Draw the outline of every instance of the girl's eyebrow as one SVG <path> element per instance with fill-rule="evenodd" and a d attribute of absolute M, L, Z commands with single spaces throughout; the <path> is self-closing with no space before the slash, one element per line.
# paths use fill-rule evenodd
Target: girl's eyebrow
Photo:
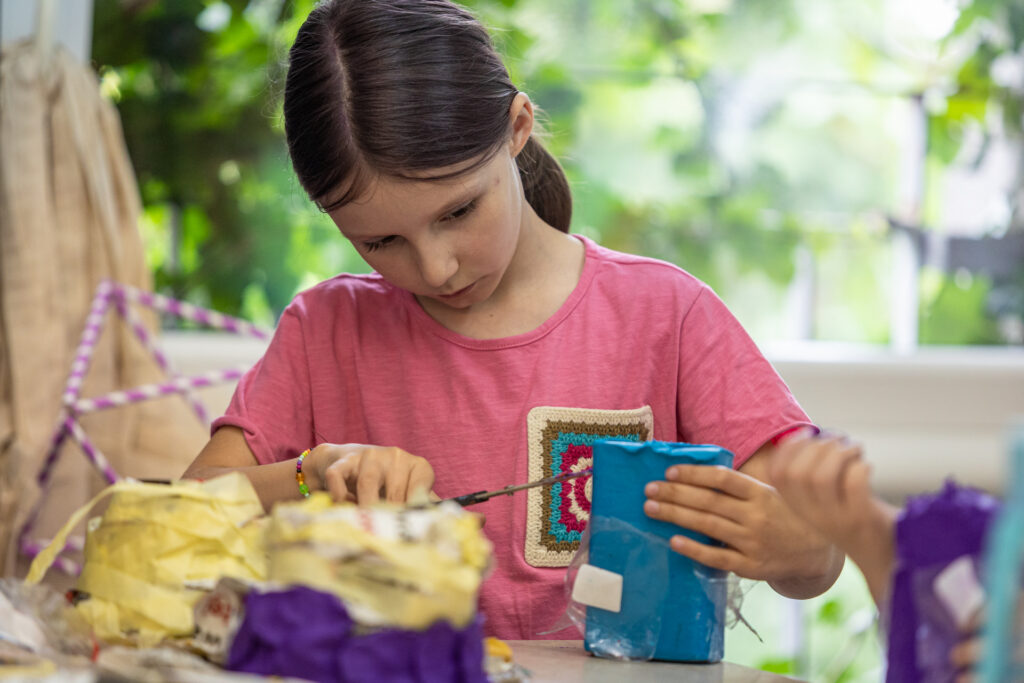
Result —
<path fill-rule="evenodd" d="M 453 200 L 445 204 L 440 210 L 436 212 L 436 217 L 442 217 L 458 209 L 483 195 L 485 188 L 475 187 L 465 192 Z"/>
<path fill-rule="evenodd" d="M 442 208 L 433 213 L 434 219 L 440 218 L 482 197 L 487 191 L 488 185 L 468 188 L 453 199 L 445 203 Z M 351 232 L 340 226 L 339 227 L 344 237 L 352 241 L 371 240 L 381 238 L 380 234 L 360 234 L 358 229 Z"/>

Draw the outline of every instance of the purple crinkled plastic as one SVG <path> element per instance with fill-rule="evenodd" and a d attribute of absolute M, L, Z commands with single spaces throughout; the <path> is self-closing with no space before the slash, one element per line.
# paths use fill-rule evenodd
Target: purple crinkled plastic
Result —
<path fill-rule="evenodd" d="M 244 619 L 231 645 L 226 668 L 233 671 L 265 675 L 292 676 L 326 683 L 401 682 L 434 683 L 484 683 L 488 680 L 483 668 L 483 640 L 482 621 L 479 617 L 464 629 L 457 629 L 446 622 L 438 622 L 423 631 L 389 629 L 358 636 L 353 631 L 353 622 L 339 599 L 334 595 L 299 586 L 278 592 L 250 592 L 246 598 Z"/>
<path fill-rule="evenodd" d="M 1000 508 L 1000 502 L 986 493 L 947 482 L 939 493 L 923 495 L 910 500 L 896 522 L 896 565 L 891 588 L 887 683 L 932 683 L 955 680 L 955 674 L 948 662 L 949 650 L 964 637 L 933 590 L 932 581 L 942 569 L 958 558 L 968 556 L 977 562 L 981 559 L 986 535 Z"/>

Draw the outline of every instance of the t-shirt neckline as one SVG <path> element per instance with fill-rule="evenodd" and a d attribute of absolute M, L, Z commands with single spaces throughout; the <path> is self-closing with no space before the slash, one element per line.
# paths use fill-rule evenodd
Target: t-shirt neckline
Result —
<path fill-rule="evenodd" d="M 412 293 L 405 290 L 399 290 L 405 307 L 414 321 L 429 332 L 450 342 L 468 348 L 482 350 L 493 350 L 526 345 L 541 339 L 561 324 L 572 312 L 584 297 L 593 279 L 597 266 L 597 254 L 596 243 L 583 235 L 573 234 L 571 236 L 581 241 L 585 247 L 583 268 L 576 286 L 557 311 L 539 326 L 531 331 L 507 337 L 488 339 L 479 339 L 462 335 L 447 328 L 425 312 Z"/>

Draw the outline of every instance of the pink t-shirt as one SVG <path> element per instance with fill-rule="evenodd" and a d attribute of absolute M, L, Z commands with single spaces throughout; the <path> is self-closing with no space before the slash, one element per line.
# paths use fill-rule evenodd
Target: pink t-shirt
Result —
<path fill-rule="evenodd" d="M 718 444 L 734 452 L 736 467 L 776 435 L 809 420 L 745 331 L 710 288 L 673 264 L 611 251 L 581 237 L 587 251 L 580 282 L 561 308 L 536 330 L 509 338 L 480 340 L 453 333 L 426 314 L 412 295 L 375 275 L 340 275 L 299 294 L 284 312 L 265 356 L 242 378 L 226 414 L 212 426 L 240 426 L 260 464 L 288 459 L 321 442 L 392 445 L 428 459 L 436 473 L 435 491 L 441 498 L 498 488 L 589 465 L 593 440 L 606 437 Z M 489 634 L 506 639 L 530 639 L 555 625 L 567 605 L 562 579 L 589 513 L 589 487 L 583 477 L 574 482 L 493 499 L 473 508 L 486 516 L 485 532 L 494 544 L 495 564 L 479 598 Z M 577 637 L 563 630 L 548 637 Z"/>

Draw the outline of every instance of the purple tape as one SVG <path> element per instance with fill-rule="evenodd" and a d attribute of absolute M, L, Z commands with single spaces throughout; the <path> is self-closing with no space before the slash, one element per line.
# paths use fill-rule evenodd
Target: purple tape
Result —
<path fill-rule="evenodd" d="M 949 650 L 966 635 L 959 631 L 932 587 L 933 579 L 954 560 L 966 556 L 976 561 L 981 558 L 986 535 L 1000 508 L 1000 502 L 984 492 L 947 482 L 939 493 L 924 495 L 911 499 L 898 519 L 896 527 L 896 565 L 891 590 L 887 683 L 910 683 L 954 681 L 956 672 L 949 665 Z"/>
<path fill-rule="evenodd" d="M 425 631 L 387 630 L 361 635 L 354 633 L 352 620 L 338 598 L 334 595 L 299 586 L 282 592 L 260 593 L 254 590 L 246 598 L 244 619 L 231 645 L 226 666 L 229 670 L 263 675 L 294 676 L 326 683 L 379 683 L 415 681 L 422 683 L 486 683 L 488 679 L 483 669 L 483 639 L 482 622 L 479 618 L 464 629 L 457 629 L 446 622 L 438 622 Z"/>

